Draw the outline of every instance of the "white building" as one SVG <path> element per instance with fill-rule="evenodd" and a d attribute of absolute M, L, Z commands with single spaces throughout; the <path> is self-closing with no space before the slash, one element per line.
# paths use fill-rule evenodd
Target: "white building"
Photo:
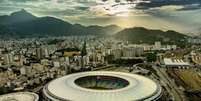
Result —
<path fill-rule="evenodd" d="M 54 61 L 53 64 L 54 67 L 60 67 L 60 63 L 58 61 Z"/>
<path fill-rule="evenodd" d="M 176 67 L 180 68 L 185 67 L 190 67 L 191 65 L 187 62 L 186 62 L 181 59 L 176 59 L 168 58 L 164 58 L 164 65 L 167 67 Z"/>
<path fill-rule="evenodd" d="M 26 75 L 27 73 L 27 71 L 25 66 L 24 66 L 20 68 L 20 71 L 21 75 Z"/>
<path fill-rule="evenodd" d="M 128 45 L 130 46 L 124 46 L 122 50 L 122 54 L 123 52 L 122 57 L 128 57 L 128 58 L 132 57 L 141 56 L 144 52 L 144 47 L 132 45 Z"/>
<path fill-rule="evenodd" d="M 3 55 L 4 61 L 5 64 L 9 65 L 13 63 L 13 61 L 14 57 L 12 53 L 8 53 L 10 54 L 5 54 Z"/>
<path fill-rule="evenodd" d="M 161 48 L 161 42 L 155 42 L 155 48 L 154 46 L 155 50 L 160 50 Z"/>

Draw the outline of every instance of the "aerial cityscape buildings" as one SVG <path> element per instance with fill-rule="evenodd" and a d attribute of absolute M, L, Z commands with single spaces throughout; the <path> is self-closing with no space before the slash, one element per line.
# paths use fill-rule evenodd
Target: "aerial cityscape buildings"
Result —
<path fill-rule="evenodd" d="M 195 54 L 199 54 L 196 49 L 183 57 L 180 53 L 186 53 L 176 45 L 164 45 L 160 42 L 156 42 L 152 45 L 146 44 L 133 44 L 126 42 L 108 38 L 97 38 L 93 36 L 82 37 L 76 36 L 70 37 L 53 37 L 37 39 L 4 40 L 1 45 L 0 60 L 1 65 L 0 82 L 2 94 L 16 92 L 33 92 L 38 94 L 40 99 L 46 101 L 52 100 L 52 101 L 64 99 L 69 100 L 75 99 L 75 101 L 81 100 L 72 96 L 81 96 L 75 91 L 84 91 L 90 93 L 80 99 L 86 98 L 86 101 L 89 101 L 87 97 L 91 95 L 99 97 L 97 93 L 98 92 L 104 92 L 115 91 L 114 87 L 116 80 L 120 82 L 127 82 L 127 85 L 132 85 L 128 79 L 129 77 L 135 79 L 131 81 L 133 82 L 136 80 L 138 87 L 124 91 L 125 96 L 134 100 L 138 99 L 144 99 L 143 94 L 149 93 L 150 98 L 156 99 L 160 98 L 169 99 L 187 99 L 181 91 L 176 89 L 176 82 L 169 82 L 170 77 L 166 76 L 171 75 L 176 71 L 173 69 L 185 70 L 193 72 L 194 69 L 198 71 L 200 55 Z M 102 88 L 96 88 L 89 87 L 94 85 L 94 78 L 104 78 L 107 80 L 105 81 L 98 80 L 97 86 Z M 104 93 L 101 99 L 110 101 L 115 99 L 109 97 L 109 94 Z M 53 40 L 66 40 L 53 44 L 47 44 Z M 80 78 L 84 78 L 77 85 L 75 80 Z M 149 87 L 149 91 L 145 91 L 149 85 L 150 87 L 152 82 L 154 87 L 160 87 L 156 88 Z M 70 78 L 74 80 L 71 84 L 67 83 Z M 144 79 L 149 80 L 144 83 L 138 84 L 139 82 L 143 82 Z M 113 77 L 99 77 L 100 75 L 111 76 Z M 125 92 L 132 93 L 131 98 Z M 65 94 L 69 92 L 69 96 L 64 96 L 61 94 Z M 92 73 L 94 77 L 89 77 L 87 76 Z M 173 91 L 167 86 L 173 86 Z M 200 74 L 196 71 L 196 77 Z M 115 79 L 116 76 L 122 79 Z M 93 95 L 93 90 L 97 92 Z M 77 89 L 73 88 L 74 86 L 78 87 Z M 135 94 L 140 94 L 140 96 L 136 96 Z M 121 100 L 121 98 L 117 98 L 116 100 Z M 142 86 L 141 90 L 137 89 Z M 95 71 L 93 72 L 85 72 L 87 71 Z M 120 91 L 124 89 L 120 87 Z M 53 87 L 55 91 L 51 91 Z M 83 82 L 84 85 L 79 85 Z M 173 92 L 177 94 L 173 95 L 172 96 Z M 124 95 L 121 95 L 125 100 Z M 174 72 L 170 72 L 172 69 Z M 107 72 L 101 72 L 103 71 L 109 71 Z M 146 77 L 138 76 L 142 75 Z M 106 81 L 112 81 L 107 83 Z M 110 96 L 116 96 L 115 94 Z M 122 80 L 123 79 L 127 81 Z"/>
<path fill-rule="evenodd" d="M 0 101 L 201 101 L 201 19 L 201 0 L 0 0 Z"/>

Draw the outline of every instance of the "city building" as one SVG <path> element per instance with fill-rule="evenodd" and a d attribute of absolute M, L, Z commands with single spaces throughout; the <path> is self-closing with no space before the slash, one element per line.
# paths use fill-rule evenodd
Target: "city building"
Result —
<path fill-rule="evenodd" d="M 4 54 L 4 58 L 3 56 L 4 60 L 4 64 L 5 64 L 9 65 L 13 63 L 14 56 L 12 56 L 14 55 L 10 53 L 8 54 Z"/>
<path fill-rule="evenodd" d="M 38 59 L 42 59 L 44 55 L 43 54 L 43 49 L 41 48 L 37 48 L 36 51 L 36 56 Z"/>
<path fill-rule="evenodd" d="M 143 46 L 135 45 L 125 45 L 127 46 L 123 46 L 122 48 L 117 48 L 112 50 L 112 54 L 114 57 L 114 59 L 127 58 L 132 58 L 140 56 L 144 53 L 144 47 Z"/>
<path fill-rule="evenodd" d="M 155 50 L 160 50 L 161 48 L 161 42 L 155 42 Z"/>
<path fill-rule="evenodd" d="M 181 59 L 176 59 L 168 58 L 164 58 L 164 63 L 165 67 L 174 67 L 179 68 L 186 67 L 190 67 L 190 64 L 189 63 L 184 61 Z"/>
<path fill-rule="evenodd" d="M 152 80 L 140 75 L 120 72 L 100 71 L 95 71 L 93 72 L 85 72 L 68 75 L 54 80 L 47 84 L 43 89 L 43 101 L 142 101 L 140 100 L 147 101 L 156 101 L 160 99 L 162 95 L 162 89 L 160 85 Z"/>
<path fill-rule="evenodd" d="M 112 55 L 114 55 L 114 59 L 120 59 L 122 56 L 122 49 L 113 49 L 112 51 Z"/>
<path fill-rule="evenodd" d="M 195 44 L 201 44 L 201 39 L 199 38 L 189 38 L 188 41 L 188 43 Z"/>
<path fill-rule="evenodd" d="M 132 45 L 127 45 L 129 46 L 124 46 L 123 49 L 122 54 L 123 52 L 123 56 L 121 57 L 127 57 L 128 58 L 141 56 L 144 52 L 144 48 L 140 46 Z"/>

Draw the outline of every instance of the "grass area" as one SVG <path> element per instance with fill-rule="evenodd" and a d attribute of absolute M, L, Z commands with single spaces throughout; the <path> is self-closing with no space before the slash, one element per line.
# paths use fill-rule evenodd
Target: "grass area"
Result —
<path fill-rule="evenodd" d="M 172 69 L 168 69 L 168 71 L 167 71 L 170 76 L 174 78 L 177 84 L 182 86 L 187 90 L 201 90 L 201 76 L 194 70 L 190 69 L 186 70 Z"/>
<path fill-rule="evenodd" d="M 201 78 L 199 74 L 198 76 L 198 73 L 194 71 L 190 70 L 183 70 L 179 71 L 176 71 L 176 72 L 179 76 L 181 79 L 181 81 L 182 79 L 187 86 L 188 84 L 189 89 L 196 90 L 201 90 Z"/>
<path fill-rule="evenodd" d="M 185 92 L 186 96 L 190 99 L 188 100 L 195 101 L 201 101 L 196 99 L 201 99 L 201 75 L 200 77 L 199 73 L 192 69 L 185 70 L 173 69 L 168 69 L 167 72 L 171 78 L 172 77 L 174 79 L 176 84 L 183 87 L 185 90 Z"/>

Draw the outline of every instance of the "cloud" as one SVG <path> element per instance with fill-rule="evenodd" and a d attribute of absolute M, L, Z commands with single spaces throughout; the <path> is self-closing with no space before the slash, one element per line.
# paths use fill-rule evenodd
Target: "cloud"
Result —
<path fill-rule="evenodd" d="M 159 7 L 172 5 L 183 6 L 196 4 L 199 5 L 201 4 L 201 0 L 149 0 L 150 2 L 149 3 L 145 2 L 139 3 L 138 6 L 144 8 L 142 7 L 146 8 L 150 8 Z"/>
<path fill-rule="evenodd" d="M 122 7 L 118 9 L 115 7 L 113 8 L 118 10 L 109 11 L 107 10 L 104 11 L 105 8 L 106 7 L 109 5 L 112 6 L 123 6 L 119 3 L 128 3 L 127 0 L 0 0 L 0 9 L 1 7 L 0 12 L 6 12 L 10 13 L 11 11 L 15 11 L 23 8 L 32 12 L 39 13 L 39 15 L 43 15 L 48 14 L 48 15 L 55 14 L 59 14 L 55 16 L 59 16 L 63 15 L 68 16 L 82 16 L 84 12 L 86 14 L 84 15 L 93 16 L 104 16 L 110 15 L 108 16 L 115 15 L 115 13 L 119 14 L 120 13 L 128 11 L 124 9 L 122 9 L 126 7 Z M 148 10 L 154 8 L 172 5 L 183 6 L 183 8 L 177 10 L 177 11 L 190 10 L 200 9 L 200 6 L 196 6 L 201 4 L 201 0 L 135 0 L 133 4 L 135 6 L 128 7 L 129 11 L 134 12 L 132 13 L 139 12 L 136 10 Z M 105 6 L 103 6 L 104 8 L 104 9 L 97 9 L 101 11 L 94 11 L 90 9 L 95 7 L 93 6 L 100 6 L 104 5 L 107 5 Z M 121 12 L 116 12 L 119 10 Z M 97 14 L 100 13 L 102 14 Z"/>
<path fill-rule="evenodd" d="M 37 0 L 8 0 L 6 1 L 17 2 L 24 2 L 35 1 L 39 1 Z M 6 0 L 4 0 L 4 1 L 5 1 Z"/>
<path fill-rule="evenodd" d="M 193 10 L 197 10 L 201 8 L 201 5 L 199 4 L 190 4 L 192 5 L 188 5 L 182 6 L 184 7 L 177 10 L 179 11 L 186 11 Z"/>
<path fill-rule="evenodd" d="M 134 0 L 134 2 L 126 2 L 129 0 L 0 0 L 0 15 L 10 14 L 10 13 L 24 9 L 32 13 L 37 16 L 52 16 L 60 18 L 73 23 L 80 23 L 88 25 L 93 24 L 99 24 L 103 25 L 108 24 L 118 24 L 124 26 L 134 26 L 132 25 L 141 26 L 146 25 L 149 27 L 155 26 L 154 28 L 163 26 L 169 28 L 171 27 L 172 29 L 178 27 L 182 30 L 187 29 L 193 27 L 201 25 L 201 21 L 199 19 L 201 16 L 201 0 Z"/>
<path fill-rule="evenodd" d="M 61 12 L 56 14 L 63 14 L 63 13 L 67 12 L 68 12 L 70 16 L 71 12 L 73 14 L 77 12 L 77 14 L 80 13 L 80 9 L 81 10 L 83 11 L 88 9 L 86 8 L 90 8 L 89 7 L 81 3 L 80 2 L 79 4 L 80 0 L 76 2 L 72 0 L 1 0 L 0 3 L 0 7 L 0 12 L 15 11 L 23 8 L 32 12 L 38 12 L 46 14 L 48 13 L 53 14 L 52 12 Z M 62 13 L 62 10 L 64 12 Z M 19 9 L 16 9 L 17 8 Z"/>

